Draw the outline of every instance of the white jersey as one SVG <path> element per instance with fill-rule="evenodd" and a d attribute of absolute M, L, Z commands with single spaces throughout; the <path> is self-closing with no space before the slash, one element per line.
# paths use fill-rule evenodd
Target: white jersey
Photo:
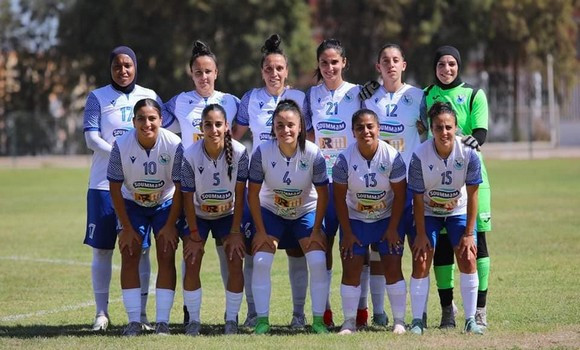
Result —
<path fill-rule="evenodd" d="M 153 90 L 136 85 L 133 91 L 127 94 L 114 89 L 111 84 L 91 91 L 87 99 L 84 114 L 84 119 L 83 126 L 84 132 L 91 131 L 98 131 L 101 138 L 111 145 L 112 145 L 116 138 L 122 135 L 133 128 L 133 109 L 135 104 L 140 100 L 146 98 L 154 99 L 162 106 L 162 101 Z M 94 152 L 92 160 L 89 182 L 89 189 L 109 190 L 109 184 L 106 177 L 109 159 L 109 155 L 102 152 Z"/>
<path fill-rule="evenodd" d="M 255 88 L 245 93 L 242 98 L 238 114 L 236 118 L 236 123 L 244 126 L 248 126 L 251 130 L 253 138 L 253 143 L 252 154 L 262 142 L 272 139 L 271 133 L 272 127 L 272 121 L 273 113 L 280 101 L 286 99 L 290 99 L 295 101 L 302 110 L 305 96 L 303 92 L 295 89 L 285 89 L 280 96 L 273 96 L 268 93 L 265 87 L 261 88 Z M 310 127 L 307 122 L 307 131 Z"/>
<path fill-rule="evenodd" d="M 329 179 L 332 183 L 332 168 L 339 154 L 349 146 L 355 142 L 351 125 L 352 118 L 353 114 L 361 108 L 361 103 L 358 95 L 360 91 L 360 86 L 346 82 L 343 82 L 340 87 L 335 90 L 329 90 L 324 83 L 311 87 L 307 92 L 304 107 L 305 118 L 314 130 L 315 138 L 315 142 L 319 147 L 326 161 L 326 166 Z"/>
<path fill-rule="evenodd" d="M 296 219 L 316 209 L 317 193 L 314 186 L 326 185 L 328 181 L 324 159 L 319 149 L 314 143 L 307 141 L 304 152 L 298 150 L 294 156 L 287 158 L 280 151 L 277 140 L 273 139 L 259 145 L 251 158 L 249 181 L 263 185 L 259 194 L 261 206 L 275 214 L 286 219 Z"/>
<path fill-rule="evenodd" d="M 361 155 L 356 143 L 352 144 L 343 152 L 339 156 L 333 170 L 334 182 L 348 185 L 346 200 L 350 218 L 367 222 L 373 222 L 390 217 L 394 195 L 390 183 L 397 183 L 404 180 L 406 176 L 406 166 L 401 156 L 397 150 L 382 140 L 379 140 L 379 146 L 371 161 L 367 160 Z"/>
<path fill-rule="evenodd" d="M 416 123 L 417 121 L 424 120 L 426 111 L 424 95 L 423 90 L 404 83 L 397 91 L 393 93 L 387 92 L 383 85 L 376 91 L 372 97 L 364 101 L 364 107 L 374 111 L 379 116 L 380 132 L 380 138 L 386 141 L 398 150 L 402 155 L 406 165 L 408 165 L 413 151 L 421 142 Z"/>
<path fill-rule="evenodd" d="M 226 119 L 231 126 L 238 111 L 240 100 L 236 97 L 230 94 L 216 91 L 209 97 L 203 97 L 194 90 L 187 92 L 183 92 L 175 96 L 164 105 L 164 115 L 163 128 L 169 128 L 177 120 L 181 134 L 184 149 L 188 148 L 194 143 L 203 137 L 203 132 L 200 127 L 202 110 L 209 104 L 217 104 L 223 107 L 226 112 Z"/>
<path fill-rule="evenodd" d="M 178 136 L 160 127 L 158 137 L 153 149 L 145 150 L 138 142 L 135 128 L 115 141 L 108 166 L 107 177 L 109 181 L 118 182 L 123 182 L 122 191 L 123 197 L 145 207 L 153 207 L 159 205 L 172 198 L 175 188 L 174 182 L 179 182 L 183 149 L 181 142 Z"/>
<path fill-rule="evenodd" d="M 184 151 L 181 175 L 181 187 L 183 192 L 194 192 L 194 203 L 196 215 L 204 219 L 217 219 L 233 214 L 235 201 L 235 188 L 237 182 L 247 183 L 249 160 L 246 148 L 239 142 L 232 140 L 233 152 L 231 174 L 231 180 L 228 174 L 228 165 L 226 159 L 225 151 L 220 154 L 217 160 L 211 159 L 205 150 L 203 142 L 197 142 Z"/>
<path fill-rule="evenodd" d="M 480 161 L 475 150 L 462 144 L 460 137 L 456 137 L 452 152 L 447 159 L 443 159 L 437 154 L 433 138 L 429 139 L 416 149 L 412 157 L 409 168 L 409 189 L 414 192 L 423 194 L 425 209 L 425 215 L 442 217 L 447 216 L 466 214 L 467 206 L 467 198 L 466 185 L 476 185 L 482 182 L 480 167 Z"/>

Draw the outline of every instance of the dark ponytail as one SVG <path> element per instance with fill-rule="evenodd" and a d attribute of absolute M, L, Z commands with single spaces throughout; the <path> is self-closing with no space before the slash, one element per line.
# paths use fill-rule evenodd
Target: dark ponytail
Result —
<path fill-rule="evenodd" d="M 228 129 L 225 133 L 224 142 L 224 148 L 226 161 L 228 165 L 228 176 L 230 181 L 232 180 L 233 164 L 233 149 L 231 131 L 230 133 L 229 127 Z"/>
<path fill-rule="evenodd" d="M 216 65 L 217 66 L 218 65 L 217 58 L 214 53 L 210 50 L 209 46 L 203 42 L 199 40 L 195 40 L 192 50 L 191 57 L 189 63 L 190 71 L 192 68 L 192 66 L 194 62 L 198 57 L 205 56 L 212 58 Z"/>

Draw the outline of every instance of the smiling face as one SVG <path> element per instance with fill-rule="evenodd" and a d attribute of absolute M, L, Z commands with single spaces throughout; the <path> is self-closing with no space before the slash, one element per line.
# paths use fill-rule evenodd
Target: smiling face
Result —
<path fill-rule="evenodd" d="M 294 149 L 297 147 L 298 136 L 301 130 L 300 120 L 300 116 L 296 112 L 292 110 L 284 110 L 275 115 L 273 122 L 274 124 L 274 132 L 277 139 L 280 145 L 289 146 L 289 148 Z"/>
<path fill-rule="evenodd" d="M 267 89 L 270 94 L 277 96 L 281 94 L 284 88 L 286 80 L 288 76 L 287 62 L 284 56 L 280 54 L 275 53 L 267 56 L 264 60 L 261 71 L 262 77 L 265 83 Z"/>
<path fill-rule="evenodd" d="M 195 60 L 191 66 L 192 75 L 192 79 L 194 83 L 196 92 L 197 92 L 203 97 L 208 97 L 212 95 L 214 91 L 215 84 L 218 74 L 217 66 L 214 60 L 209 56 L 198 56 Z"/>
<path fill-rule="evenodd" d="M 143 147 L 148 149 L 154 147 L 162 120 L 159 111 L 154 107 L 145 105 L 137 110 L 133 120 L 133 125 L 137 132 L 138 141 Z"/>
<path fill-rule="evenodd" d="M 210 110 L 207 114 L 202 121 L 202 129 L 204 136 L 204 141 L 206 146 L 216 147 L 221 149 L 224 145 L 225 134 L 228 129 L 228 125 L 224 115 L 221 111 L 217 110 Z"/>
<path fill-rule="evenodd" d="M 443 150 L 447 151 L 452 149 L 454 142 L 457 129 L 455 117 L 450 113 L 441 113 L 433 118 L 431 124 L 431 128 L 435 144 L 438 150 Z"/>
<path fill-rule="evenodd" d="M 400 83 L 402 80 L 402 73 L 406 68 L 406 62 L 402 56 L 401 51 L 394 47 L 387 47 L 382 51 L 378 62 L 375 67 L 380 74 L 385 84 L 389 82 L 394 83 Z"/>
<path fill-rule="evenodd" d="M 458 72 L 458 65 L 456 60 L 453 56 L 449 55 L 444 55 L 438 60 L 436 67 L 436 77 L 441 83 L 446 85 L 451 83 L 457 78 Z"/>
<path fill-rule="evenodd" d="M 356 140 L 358 145 L 363 148 L 373 149 L 378 146 L 379 127 L 378 123 L 375 117 L 371 114 L 363 113 L 356 119 L 352 127 L 353 129 L 353 134 Z"/>
<path fill-rule="evenodd" d="M 346 65 L 346 58 L 341 56 L 341 54 L 335 49 L 331 48 L 327 49 L 320 54 L 318 61 L 318 67 L 322 76 L 324 82 L 326 86 L 332 89 L 336 89 L 342 82 L 342 72 Z"/>
<path fill-rule="evenodd" d="M 111 76 L 114 82 L 118 85 L 122 87 L 126 87 L 132 83 L 135 77 L 135 66 L 133 61 L 128 55 L 124 54 L 118 54 L 113 60 L 111 64 Z"/>

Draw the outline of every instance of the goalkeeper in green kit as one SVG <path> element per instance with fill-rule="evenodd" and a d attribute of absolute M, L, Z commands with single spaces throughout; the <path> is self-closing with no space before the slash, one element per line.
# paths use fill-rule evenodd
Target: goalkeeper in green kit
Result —
<path fill-rule="evenodd" d="M 478 150 L 486 140 L 488 125 L 488 106 L 486 96 L 484 91 L 461 81 L 459 74 L 461 66 L 461 58 L 458 50 L 451 46 L 442 46 L 436 50 L 434 64 L 436 83 L 424 89 L 428 109 L 436 102 L 450 102 L 457 115 L 458 127 L 463 135 L 463 142 L 467 145 Z M 487 327 L 486 308 L 486 301 L 490 263 L 486 240 L 486 232 L 491 231 L 491 192 L 488 178 L 482 155 L 478 152 L 481 162 L 481 168 L 483 183 L 479 184 L 477 226 L 477 268 L 479 280 L 476 317 L 477 325 Z M 453 302 L 454 268 L 454 254 L 452 246 L 445 231 L 441 236 L 437 238 L 437 246 L 434 256 L 434 267 L 442 311 L 442 316 L 440 328 L 454 328 L 456 308 Z"/>

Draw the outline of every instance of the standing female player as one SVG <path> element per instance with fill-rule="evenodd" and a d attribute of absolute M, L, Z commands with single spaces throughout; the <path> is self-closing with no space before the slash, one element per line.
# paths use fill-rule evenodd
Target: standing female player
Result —
<path fill-rule="evenodd" d="M 413 270 L 412 275 L 415 282 L 411 296 L 413 319 L 411 333 L 423 334 L 424 324 L 421 318 L 425 307 L 428 290 L 428 275 L 439 233 L 444 227 L 451 242 L 461 272 L 460 277 L 461 291 L 466 319 L 464 332 L 468 333 L 483 334 L 482 328 L 476 324 L 475 319 L 478 279 L 476 261 L 477 253 L 475 223 L 477 214 L 478 186 L 482 182 L 479 157 L 474 149 L 463 145 L 461 138 L 456 136 L 457 128 L 457 118 L 450 103 L 436 102 L 429 111 L 429 117 L 433 138 L 418 147 L 413 154 L 409 171 L 409 187 L 414 194 L 414 215 L 416 226 L 416 236 L 410 238 L 413 251 Z"/>
<path fill-rule="evenodd" d="M 252 156 L 250 168 L 250 180 L 248 194 L 248 200 L 256 230 L 252 243 L 252 250 L 254 254 L 254 269 L 252 277 L 252 287 L 258 317 L 255 329 L 255 334 L 263 334 L 269 331 L 269 311 L 271 288 L 271 268 L 278 243 L 283 234 L 292 235 L 298 240 L 306 258 L 310 272 L 310 285 L 313 317 L 312 328 L 315 333 L 329 333 L 323 321 L 327 291 L 326 262 L 325 256 L 326 238 L 322 228 L 322 223 L 328 200 L 328 178 L 326 172 L 325 160 L 316 145 L 306 140 L 306 131 L 304 118 L 297 103 L 292 100 L 282 100 L 274 111 L 271 134 L 276 138 L 260 144 Z"/>
<path fill-rule="evenodd" d="M 316 49 L 317 61 L 316 78 L 320 84 L 312 87 L 307 91 L 304 107 L 306 123 L 313 127 L 309 132 L 309 140 L 314 141 L 319 147 L 326 161 L 326 168 L 330 183 L 330 198 L 333 198 L 332 173 L 332 168 L 339 154 L 354 142 L 351 127 L 351 119 L 353 114 L 360 109 L 361 103 L 358 97 L 360 90 L 359 86 L 343 80 L 343 73 L 348 67 L 345 49 L 338 39 L 326 39 Z M 327 326 L 334 326 L 330 302 L 330 289 L 333 263 L 332 250 L 335 235 L 339 224 L 334 205 L 334 201 L 331 200 L 324 219 L 325 231 L 327 238 L 326 260 L 329 289 L 324 321 Z M 366 283 L 361 283 L 362 287 L 361 297 L 358 314 L 367 310 L 366 296 L 368 292 L 368 266 L 366 266 Z M 364 316 L 364 324 L 368 317 Z"/>
<path fill-rule="evenodd" d="M 91 268 L 93 289 L 96 305 L 96 316 L 93 331 L 106 330 L 109 324 L 108 302 L 112 268 L 112 257 L 117 236 L 116 227 L 116 218 L 111 200 L 106 172 L 114 140 L 132 128 L 133 107 L 137 101 L 146 97 L 162 102 L 155 92 L 137 85 L 137 62 L 135 54 L 129 47 L 119 46 L 112 51 L 109 58 L 109 67 L 112 83 L 91 92 L 87 98 L 84 115 L 84 134 L 87 146 L 93 153 L 87 198 L 87 227 L 84 243 L 94 248 Z M 144 242 L 139 268 L 141 283 L 141 322 L 148 330 L 152 329 L 147 320 L 146 311 L 150 274 L 149 237 Z"/>
<path fill-rule="evenodd" d="M 218 76 L 217 57 L 206 44 L 198 40 L 194 43 L 189 64 L 194 85 L 194 90 L 180 93 L 168 101 L 164 107 L 165 118 L 163 127 L 181 133 L 184 150 L 203 137 L 203 130 L 201 124 L 201 115 L 204 108 L 210 104 L 217 104 L 225 108 L 227 121 L 230 125 L 237 113 L 240 100 L 233 95 L 215 90 L 215 83 Z M 222 242 L 216 238 L 216 249 L 220 262 L 220 271 L 225 289 L 228 280 L 227 269 L 228 264 Z M 184 324 L 189 324 L 188 312 L 184 306 Z"/>
<path fill-rule="evenodd" d="M 399 151 L 407 167 L 413 151 L 421 142 L 421 137 L 417 127 L 417 123 L 425 123 L 425 104 L 423 91 L 403 82 L 402 77 L 406 67 L 406 62 L 401 48 L 395 44 L 386 44 L 380 50 L 377 59 L 376 69 L 381 75 L 383 83 L 372 96 L 363 103 L 364 107 L 374 111 L 379 117 L 380 128 L 380 138 L 386 141 L 392 146 Z M 388 321 L 384 309 L 385 275 L 394 277 L 386 280 L 386 288 L 393 314 L 395 333 L 401 333 L 405 331 L 404 324 L 406 297 L 406 286 L 402 272 L 400 255 L 389 256 L 392 261 L 390 265 L 378 264 L 379 257 L 372 245 L 370 287 L 373 306 L 373 323 L 381 325 L 386 325 Z M 407 193 L 404 213 L 401 222 L 403 233 L 408 234 L 412 231 L 412 195 Z M 382 274 L 383 265 L 392 270 Z"/>
<path fill-rule="evenodd" d="M 180 172 L 183 150 L 179 137 L 171 132 L 161 128 L 161 107 L 155 100 L 147 98 L 138 101 L 134 108 L 133 129 L 115 141 L 112 149 L 107 172 L 113 205 L 118 219 L 119 247 L 121 254 L 121 282 L 123 301 L 130 322 L 122 334 L 132 337 L 141 333 L 140 315 L 141 311 L 138 267 L 142 242 L 152 229 L 155 236 L 157 249 L 157 259 L 159 268 L 156 286 L 156 334 L 169 334 L 169 318 L 174 298 L 176 281 L 175 254 L 179 240 L 177 224 L 181 211 Z"/>
<path fill-rule="evenodd" d="M 301 109 L 304 102 L 304 93 L 298 90 L 287 88 L 286 83 L 288 76 L 288 64 L 286 56 L 280 47 L 281 39 L 278 34 L 273 34 L 265 42 L 262 48 L 263 56 L 260 64 L 262 78 L 265 84 L 263 88 L 254 88 L 244 94 L 233 129 L 233 139 L 240 139 L 250 128 L 253 136 L 253 153 L 260 144 L 271 139 L 273 113 L 280 101 L 284 99 L 290 99 L 295 101 Z M 306 322 L 304 312 L 304 308 L 307 290 L 308 278 L 308 272 L 306 260 L 298 242 L 291 236 L 282 239 L 278 248 L 286 249 L 288 257 L 289 275 L 292 292 L 293 306 L 293 316 L 290 324 L 292 328 L 303 328 Z M 247 257 L 245 261 L 244 272 L 246 284 L 246 297 L 248 305 L 248 314 L 244 326 L 253 327 L 256 323 L 256 314 L 252 292 L 251 281 L 253 259 Z M 251 218 L 247 209 L 243 223 L 244 228 L 252 227 Z M 311 127 L 307 124 L 307 131 Z M 246 229 L 250 231 L 254 229 Z"/>
<path fill-rule="evenodd" d="M 459 75 L 461 67 L 461 58 L 458 50 L 451 46 L 442 46 L 435 52 L 434 65 L 436 84 L 430 86 L 425 89 L 427 107 L 431 107 L 435 102 L 450 102 L 456 114 L 459 131 L 463 136 L 463 142 L 477 151 L 486 139 L 488 124 L 488 106 L 485 92 L 462 81 Z M 480 158 L 483 183 L 479 186 L 477 225 L 477 269 L 479 277 L 479 288 L 477 302 L 476 321 L 479 326 L 487 327 L 486 307 L 490 262 L 486 240 L 486 232 L 491 231 L 491 190 L 482 154 L 478 152 Z M 441 328 L 454 328 L 456 307 L 453 302 L 454 268 L 453 249 L 447 236 L 443 234 L 438 240 L 438 245 L 434 258 L 434 268 L 442 311 Z"/>
<path fill-rule="evenodd" d="M 340 334 L 349 334 L 356 331 L 356 306 L 361 293 L 360 278 L 365 256 L 370 244 L 376 244 L 383 265 L 387 281 L 399 277 L 390 275 L 394 270 L 389 266 L 400 260 L 403 252 L 404 233 L 398 230 L 399 222 L 404 209 L 406 185 L 406 168 L 401 156 L 396 149 L 379 139 L 379 117 L 372 111 L 365 108 L 356 112 L 352 118 L 352 130 L 357 141 L 340 154 L 333 168 L 334 199 L 341 230 L 341 253 L 343 268 L 341 291 L 344 319 Z M 405 305 L 393 305 L 393 309 L 404 309 Z M 398 327 L 405 325 L 397 323 Z"/>
<path fill-rule="evenodd" d="M 189 322 L 186 328 L 186 334 L 194 336 L 199 334 L 200 324 L 200 311 L 202 294 L 200 272 L 205 243 L 211 230 L 215 238 L 223 242 L 227 256 L 228 278 L 226 292 L 226 313 L 225 334 L 236 334 L 238 330 L 237 318 L 242 300 L 244 283 L 242 265 L 245 252 L 245 244 L 240 228 L 244 203 L 244 196 L 248 174 L 249 157 L 244 146 L 231 138 L 225 109 L 217 104 L 210 104 L 202 110 L 201 123 L 203 134 L 203 141 L 196 143 L 185 150 L 183 158 L 182 175 L 182 191 L 184 191 L 184 207 L 190 232 L 184 240 L 184 257 L 186 264 L 184 286 L 184 302 L 189 314 Z"/>

